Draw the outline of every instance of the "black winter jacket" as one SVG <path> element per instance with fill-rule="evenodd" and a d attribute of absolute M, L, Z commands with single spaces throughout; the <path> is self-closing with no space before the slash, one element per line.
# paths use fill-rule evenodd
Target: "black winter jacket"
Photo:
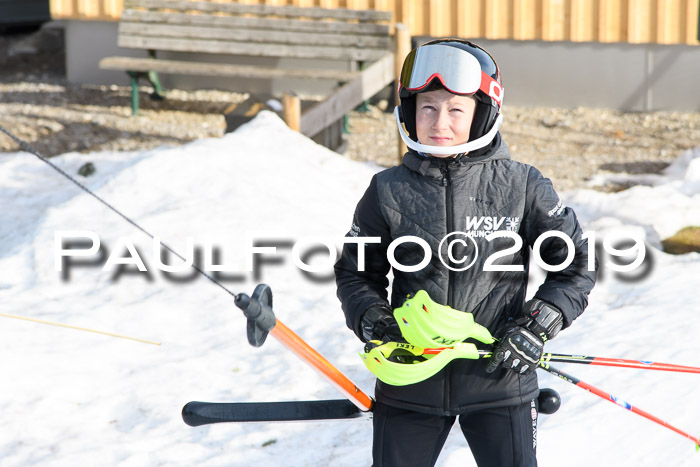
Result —
<path fill-rule="evenodd" d="M 573 211 L 561 202 L 550 182 L 534 167 L 511 160 L 508 150 L 499 137 L 498 143 L 482 157 L 442 159 L 407 152 L 401 165 L 376 173 L 356 209 L 349 237 L 380 237 L 381 243 L 369 243 L 364 246 L 365 271 L 358 270 L 358 245 L 347 242 L 335 267 L 338 294 L 349 327 L 361 338 L 360 320 L 370 306 L 378 304 L 399 308 L 407 295 L 424 288 L 435 301 L 473 314 L 476 321 L 495 333 L 510 319 L 518 317 L 526 296 L 530 249 L 542 234 L 549 231 L 561 232 L 572 240 L 575 252 L 572 264 L 558 272 L 550 272 L 534 296 L 559 308 L 563 312 L 565 328 L 586 308 L 588 295 L 595 283 L 595 258 L 589 260 L 587 245 Z M 426 381 L 398 388 L 377 380 L 376 400 L 395 406 L 433 414 L 455 415 L 472 409 L 522 404 L 537 396 L 538 386 L 535 372 L 523 376 L 501 367 L 489 375 L 485 371 L 487 360 L 457 359 Z M 386 253 L 392 241 L 403 236 L 418 236 L 430 245 L 430 255 L 416 242 L 405 242 L 394 248 L 393 257 L 401 266 L 416 265 L 429 256 L 429 264 L 416 272 L 405 272 L 391 266 Z M 568 248 L 562 239 L 551 237 L 543 241 L 539 249 L 542 258 L 548 265 L 559 265 L 566 259 Z M 489 233 L 503 230 L 515 231 L 523 241 L 518 249 L 514 238 L 485 239 Z M 521 271 L 484 272 L 488 259 L 495 265 L 521 265 Z M 389 270 L 394 274 L 389 302 L 387 291 Z M 463 240 L 452 245 L 452 262 L 446 248 L 454 238 Z M 456 272 L 450 269 L 463 269 L 474 261 L 468 269 Z"/>

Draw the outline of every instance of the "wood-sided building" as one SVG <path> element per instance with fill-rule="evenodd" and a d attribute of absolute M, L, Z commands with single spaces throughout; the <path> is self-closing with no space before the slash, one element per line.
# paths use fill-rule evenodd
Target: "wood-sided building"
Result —
<path fill-rule="evenodd" d="M 671 109 L 682 110 L 700 110 L 700 97 L 694 85 L 700 75 L 700 45 L 698 29 L 700 0 L 245 0 L 238 3 L 314 7 L 387 10 L 393 12 L 393 22 L 406 24 L 415 43 L 433 37 L 459 37 L 473 40 L 491 51 L 502 69 L 506 104 L 604 107 L 631 110 Z M 67 66 L 68 78 L 73 81 L 126 84 L 126 77 L 98 69 L 98 62 L 103 56 L 125 53 L 116 47 L 117 25 L 125 0 L 51 0 L 51 18 L 64 22 L 66 28 Z M 251 84 L 230 80 L 224 83 L 203 79 L 188 78 L 165 84 L 186 87 L 220 87 L 238 89 Z M 272 84 L 264 89 L 248 89 L 255 92 L 278 92 L 282 87 Z M 225 3 L 232 0 L 216 0 Z"/>

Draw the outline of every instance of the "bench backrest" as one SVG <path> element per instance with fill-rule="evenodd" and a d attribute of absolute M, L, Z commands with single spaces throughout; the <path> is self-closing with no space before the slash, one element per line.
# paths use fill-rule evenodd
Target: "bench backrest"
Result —
<path fill-rule="evenodd" d="M 330 9 L 311 7 L 277 6 L 201 1 L 159 0 L 126 0 L 124 10 L 119 27 L 119 47 L 172 51 L 273 57 L 316 58 L 361 61 L 374 61 L 385 55 L 393 46 L 390 35 L 391 12 L 370 10 Z"/>

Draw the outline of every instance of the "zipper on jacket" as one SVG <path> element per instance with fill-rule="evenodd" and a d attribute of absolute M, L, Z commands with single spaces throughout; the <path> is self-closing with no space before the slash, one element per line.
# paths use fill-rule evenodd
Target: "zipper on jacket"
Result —
<path fill-rule="evenodd" d="M 443 172 L 443 184 L 446 188 L 446 229 L 447 235 L 454 231 L 453 206 L 453 200 L 452 183 L 450 177 L 449 171 L 446 165 Z M 454 306 L 454 298 L 453 294 L 454 276 L 455 271 L 448 269 L 448 291 L 447 289 L 448 306 Z M 453 264 L 447 263 L 451 266 Z"/>
<path fill-rule="evenodd" d="M 453 212 L 453 199 L 452 186 L 448 166 L 444 165 L 441 170 L 443 176 L 442 181 L 442 185 L 446 188 L 445 192 L 446 220 L 447 234 L 449 235 L 454 229 Z M 450 405 L 450 389 L 451 365 L 448 365 L 445 376 L 444 397 L 444 410 L 449 413 Z M 455 272 L 449 267 L 448 272 L 447 305 L 452 307 L 454 303 L 453 288 L 454 290 L 454 276 Z"/>

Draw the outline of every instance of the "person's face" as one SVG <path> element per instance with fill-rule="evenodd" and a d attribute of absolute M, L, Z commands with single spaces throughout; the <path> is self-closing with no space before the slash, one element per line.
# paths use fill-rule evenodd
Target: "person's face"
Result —
<path fill-rule="evenodd" d="M 475 99 L 470 96 L 460 96 L 441 89 L 417 94 L 416 99 L 416 129 L 419 142 L 423 144 L 435 146 L 452 146 L 468 142 L 476 105 Z M 444 155 L 432 154 L 436 157 L 444 158 L 454 157 L 454 155 Z"/>

